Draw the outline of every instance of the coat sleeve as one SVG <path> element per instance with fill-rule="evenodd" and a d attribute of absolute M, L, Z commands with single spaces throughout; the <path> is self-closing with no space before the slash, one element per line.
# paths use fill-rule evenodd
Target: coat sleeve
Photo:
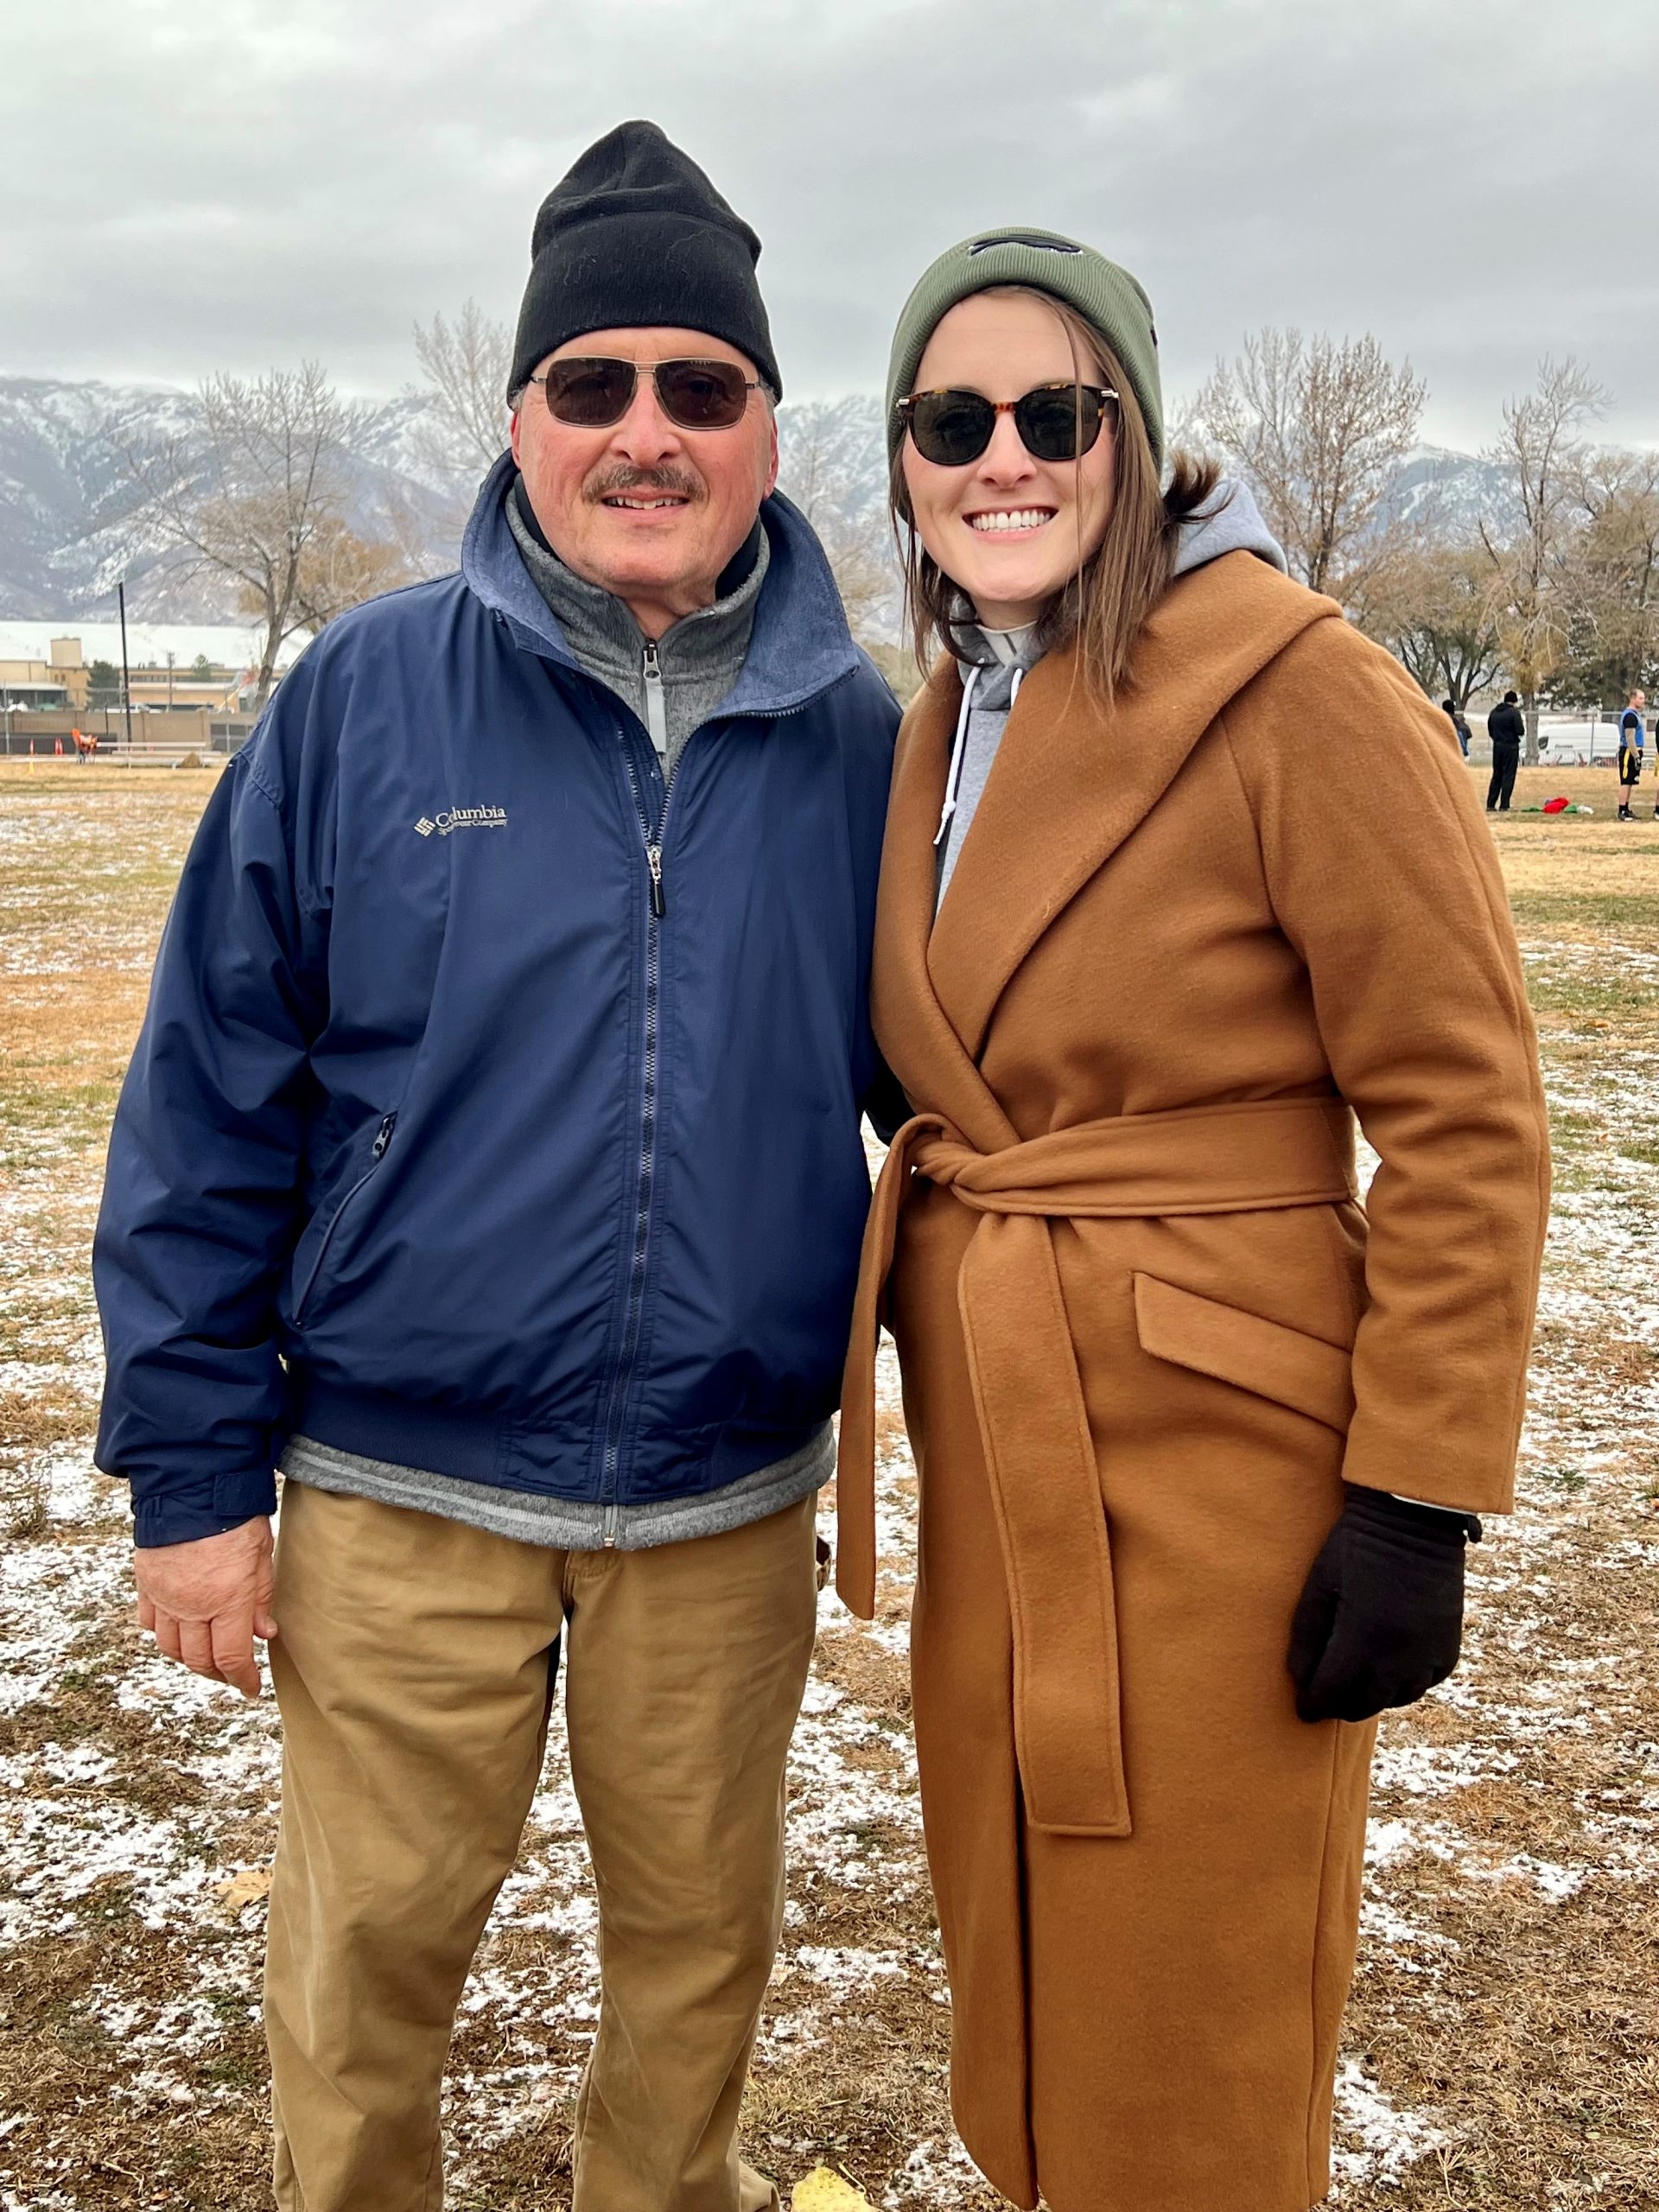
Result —
<path fill-rule="evenodd" d="M 1347 1481 L 1447 1506 L 1500 1512 L 1510 1507 L 1549 1192 L 1548 1123 L 1520 959 L 1493 842 L 1446 723 L 1392 659 L 1335 617 L 1313 624 L 1231 706 L 1224 725 L 1256 821 L 1268 891 L 1281 927 L 1303 958 L 1330 1068 L 1381 1161 L 1368 1197 L 1367 1308 L 1354 1346 L 1355 1411 L 1343 1471 Z"/>
<path fill-rule="evenodd" d="M 276 1340 L 276 1294 L 295 1236 L 307 1108 L 309 1039 L 321 1026 L 319 927 L 297 891 L 278 768 L 278 705 L 300 709 L 305 683 L 293 676 L 253 743 L 228 766 L 200 821 L 162 939 L 147 1014 L 115 1116 L 92 1266 L 108 1363 L 97 1450 L 98 1465 L 131 1484 L 137 1543 L 157 1546 L 219 1532 L 274 1507 L 273 1462 L 285 1429 L 285 1382 Z"/>

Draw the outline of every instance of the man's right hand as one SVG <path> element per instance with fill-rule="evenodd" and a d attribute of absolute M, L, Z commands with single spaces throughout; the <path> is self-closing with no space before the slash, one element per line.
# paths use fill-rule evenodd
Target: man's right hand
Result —
<path fill-rule="evenodd" d="M 273 1542 L 270 1520 L 264 1516 L 218 1535 L 170 1545 L 134 1550 L 139 1626 L 154 1632 L 160 1651 L 201 1675 L 232 1686 L 251 1700 L 259 1695 L 260 1673 L 253 1651 L 253 1637 L 269 1642 L 278 1631 L 273 1611 Z"/>

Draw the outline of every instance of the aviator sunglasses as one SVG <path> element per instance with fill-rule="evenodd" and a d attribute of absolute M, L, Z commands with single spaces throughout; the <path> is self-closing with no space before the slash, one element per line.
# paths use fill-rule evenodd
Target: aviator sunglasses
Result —
<path fill-rule="evenodd" d="M 896 407 L 920 456 L 937 466 L 962 467 L 978 460 L 989 446 L 999 415 L 1011 412 L 1021 442 L 1034 459 L 1052 462 L 1078 459 L 1094 448 L 1104 423 L 1116 428 L 1120 395 L 1112 388 L 1061 382 L 1036 387 L 1014 401 L 994 402 L 970 390 L 946 389 L 912 394 Z"/>
<path fill-rule="evenodd" d="M 658 362 L 650 370 L 658 400 L 666 416 L 679 428 L 696 431 L 734 427 L 745 416 L 748 391 L 763 388 L 760 380 L 746 378 L 740 366 L 717 360 L 685 359 Z M 570 357 L 550 362 L 545 371 L 528 380 L 543 385 L 550 413 L 562 423 L 588 428 L 610 427 L 623 419 L 635 398 L 641 364 L 605 357 Z"/>

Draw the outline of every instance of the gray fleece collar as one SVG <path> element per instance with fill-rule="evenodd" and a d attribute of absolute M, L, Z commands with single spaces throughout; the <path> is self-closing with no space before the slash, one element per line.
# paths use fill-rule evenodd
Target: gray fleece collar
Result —
<path fill-rule="evenodd" d="M 868 664 L 852 641 L 827 557 L 806 519 L 781 493 L 775 492 L 761 503 L 760 519 L 768 542 L 769 559 L 755 613 L 750 645 L 736 688 L 721 709 L 724 715 L 775 716 L 798 709 Z M 464 580 L 483 606 L 500 617 L 518 646 L 558 664 L 579 665 L 525 566 L 504 512 L 516 470 L 510 450 L 504 454 L 484 481 L 463 541 L 461 570 Z"/>
<path fill-rule="evenodd" d="M 506 520 L 526 569 L 557 623 L 571 654 L 585 670 L 636 702 L 645 637 L 625 601 L 581 577 L 536 540 L 511 496 L 504 502 Z M 665 687 L 689 681 L 704 683 L 723 677 L 722 694 L 735 686 L 748 649 L 755 611 L 769 564 L 770 543 L 762 530 L 748 575 L 723 598 L 676 621 L 658 641 L 658 656 Z"/>

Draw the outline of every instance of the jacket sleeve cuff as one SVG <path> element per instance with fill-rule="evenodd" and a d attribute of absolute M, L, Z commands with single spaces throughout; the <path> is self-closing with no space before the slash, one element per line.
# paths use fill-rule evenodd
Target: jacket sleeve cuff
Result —
<path fill-rule="evenodd" d="M 226 1532 L 254 1518 L 271 1515 L 276 1509 L 276 1485 L 271 1471 L 259 1470 L 198 1479 L 151 1494 L 136 1502 L 134 1541 L 138 1548 L 160 1548 Z"/>

